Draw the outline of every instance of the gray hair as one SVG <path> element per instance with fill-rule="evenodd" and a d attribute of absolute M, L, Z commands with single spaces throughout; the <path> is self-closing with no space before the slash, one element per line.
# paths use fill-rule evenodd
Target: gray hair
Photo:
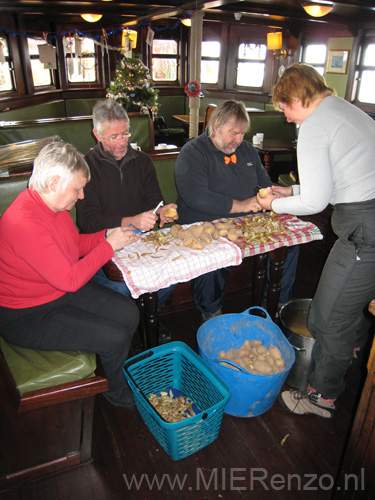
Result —
<path fill-rule="evenodd" d="M 94 106 L 92 111 L 93 121 L 93 128 L 96 129 L 100 136 L 102 135 L 103 129 L 103 125 L 110 122 L 115 120 L 122 121 L 129 123 L 129 118 L 126 112 L 120 104 L 115 101 L 111 99 L 106 99 L 97 102 Z"/>
<path fill-rule="evenodd" d="M 214 134 L 214 124 L 218 129 L 227 124 L 228 121 L 235 116 L 236 122 L 245 123 L 248 131 L 250 127 L 250 120 L 245 106 L 243 102 L 239 101 L 232 100 L 228 100 L 219 104 L 211 114 L 207 128 L 209 137 L 212 137 Z"/>
<path fill-rule="evenodd" d="M 35 159 L 32 173 L 29 180 L 29 186 L 39 193 L 46 193 L 48 190 L 48 185 L 51 178 L 57 175 L 60 179 L 60 183 L 63 191 L 65 190 L 67 185 L 72 181 L 77 172 L 81 172 L 84 177 L 89 181 L 91 177 L 89 168 L 83 156 L 73 145 L 62 142 L 53 142 L 44 146 Z"/>

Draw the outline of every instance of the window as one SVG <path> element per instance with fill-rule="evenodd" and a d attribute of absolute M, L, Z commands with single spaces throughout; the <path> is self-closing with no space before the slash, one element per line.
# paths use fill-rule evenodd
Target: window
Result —
<path fill-rule="evenodd" d="M 266 44 L 240 43 L 238 53 L 237 72 L 236 83 L 238 86 L 262 88 L 263 84 L 265 71 L 265 63 L 267 52 L 267 48 Z"/>
<path fill-rule="evenodd" d="M 9 91 L 14 90 L 14 87 L 11 70 L 11 63 L 7 41 L 5 37 L 0 37 L 0 91 Z"/>
<path fill-rule="evenodd" d="M 364 48 L 359 67 L 357 73 L 356 72 L 358 83 L 358 96 L 357 98 L 359 102 L 366 103 L 375 104 L 375 95 L 374 91 L 375 85 L 375 43 L 368 43 Z"/>
<path fill-rule="evenodd" d="M 219 70 L 219 60 L 221 47 L 220 42 L 216 41 L 202 41 L 201 62 L 201 83 L 215 84 L 218 82 Z"/>
<path fill-rule="evenodd" d="M 325 71 L 325 66 L 327 55 L 327 49 L 326 45 L 320 44 L 308 44 L 304 49 L 303 58 L 303 62 L 312 66 L 314 66 L 317 71 L 323 76 Z"/>
<path fill-rule="evenodd" d="M 73 83 L 82 83 L 97 82 L 97 72 L 96 67 L 97 61 L 96 57 L 95 44 L 94 40 L 86 37 L 64 37 L 64 52 L 68 82 Z"/>
<path fill-rule="evenodd" d="M 40 60 L 39 55 L 38 45 L 46 45 L 45 41 L 41 39 L 33 39 L 27 38 L 31 66 L 33 82 L 35 87 L 46 86 L 52 84 L 52 71 L 46 67 Z"/>
<path fill-rule="evenodd" d="M 168 40 L 154 39 L 152 47 L 152 79 L 155 81 L 177 81 L 178 56 L 178 45 L 176 40 Z"/>

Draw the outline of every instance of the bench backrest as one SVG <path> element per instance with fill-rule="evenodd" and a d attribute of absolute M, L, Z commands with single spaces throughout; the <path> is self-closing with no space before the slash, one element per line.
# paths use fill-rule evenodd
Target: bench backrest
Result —
<path fill-rule="evenodd" d="M 166 203 L 175 203 L 177 199 L 177 190 L 175 182 L 174 171 L 174 166 L 179 152 L 164 152 L 160 153 L 155 153 L 150 155 L 154 163 L 160 188 L 164 199 Z"/>

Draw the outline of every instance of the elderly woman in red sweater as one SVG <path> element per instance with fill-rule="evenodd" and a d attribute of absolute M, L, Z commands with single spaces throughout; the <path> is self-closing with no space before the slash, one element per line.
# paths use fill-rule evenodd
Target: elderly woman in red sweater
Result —
<path fill-rule="evenodd" d="M 113 255 L 115 251 L 136 240 L 139 236 L 129 229 L 112 228 L 92 234 L 79 234 L 69 213 L 77 201 L 84 197 L 84 187 L 90 179 L 89 168 L 83 157 L 72 145 L 59 142 L 54 142 L 44 147 L 35 160 L 28 188 L 17 197 L 0 219 L 0 335 L 12 344 L 33 349 L 50 350 L 80 350 L 98 353 L 109 383 L 109 390 L 104 396 L 115 406 L 128 407 L 134 405 L 131 393 L 122 374 L 122 367 L 128 355 L 133 335 L 139 323 L 138 307 L 128 298 L 90 281 L 92 277 Z"/>

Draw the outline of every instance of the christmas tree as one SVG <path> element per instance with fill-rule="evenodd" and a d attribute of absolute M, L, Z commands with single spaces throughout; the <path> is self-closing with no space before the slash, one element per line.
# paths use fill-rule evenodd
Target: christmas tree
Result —
<path fill-rule="evenodd" d="M 155 88 L 148 68 L 144 65 L 139 56 L 135 55 L 131 57 L 125 57 L 117 63 L 114 80 L 107 89 L 108 97 L 120 103 L 127 112 L 140 111 L 142 107 L 146 107 L 152 111 L 153 116 L 156 115 L 159 105 L 157 101 L 159 91 Z"/>

